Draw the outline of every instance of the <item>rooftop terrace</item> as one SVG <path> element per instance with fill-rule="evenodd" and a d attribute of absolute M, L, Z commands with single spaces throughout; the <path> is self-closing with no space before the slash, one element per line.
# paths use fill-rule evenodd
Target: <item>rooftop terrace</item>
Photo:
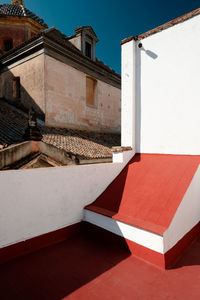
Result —
<path fill-rule="evenodd" d="M 97 235 L 95 237 L 83 231 L 81 234 L 73 237 L 67 241 L 54 245 L 4 264 L 0 268 L 0 279 L 1 299 L 6 300 L 16 299 L 25 300 L 50 300 L 73 299 L 101 300 L 108 299 L 122 300 L 157 299 L 162 300 L 166 299 L 171 300 L 179 299 L 183 300 L 190 299 L 195 300 L 200 299 L 200 239 L 194 243 L 172 269 L 168 270 L 163 270 L 136 258 L 130 255 L 128 248 L 123 240 L 105 239 L 105 237 Z"/>

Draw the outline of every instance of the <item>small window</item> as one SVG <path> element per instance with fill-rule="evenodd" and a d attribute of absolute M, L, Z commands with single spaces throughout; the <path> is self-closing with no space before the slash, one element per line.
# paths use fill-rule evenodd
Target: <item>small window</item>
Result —
<path fill-rule="evenodd" d="M 96 86 L 97 82 L 96 79 L 94 79 L 90 77 L 86 77 L 86 102 L 89 106 L 90 105 L 94 106 L 95 104 L 95 96 Z"/>
<path fill-rule="evenodd" d="M 92 47 L 90 43 L 86 42 L 85 43 L 85 55 L 90 58 L 92 57 Z"/>
<path fill-rule="evenodd" d="M 13 99 L 19 99 L 20 97 L 20 77 L 14 77 L 13 80 Z"/>
<path fill-rule="evenodd" d="M 4 50 L 7 51 L 11 50 L 13 47 L 13 42 L 10 38 L 10 40 L 4 40 Z"/>

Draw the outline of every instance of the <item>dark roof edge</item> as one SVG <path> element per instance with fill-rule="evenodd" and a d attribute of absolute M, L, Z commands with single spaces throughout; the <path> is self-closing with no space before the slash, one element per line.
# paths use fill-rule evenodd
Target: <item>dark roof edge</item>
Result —
<path fill-rule="evenodd" d="M 139 35 L 137 37 L 133 37 L 133 36 L 127 38 L 123 40 L 122 39 L 121 45 L 122 45 L 132 40 L 138 41 L 143 39 L 147 37 L 162 31 L 171 27 L 178 24 L 190 19 L 200 14 L 200 8 L 198 8 L 194 10 L 181 16 L 163 24 L 157 27 Z"/>
<path fill-rule="evenodd" d="M 121 45 L 122 45 L 133 40 L 137 41 L 136 40 L 136 37 L 132 36 L 131 36 L 127 38 L 126 38 L 121 41 Z"/>

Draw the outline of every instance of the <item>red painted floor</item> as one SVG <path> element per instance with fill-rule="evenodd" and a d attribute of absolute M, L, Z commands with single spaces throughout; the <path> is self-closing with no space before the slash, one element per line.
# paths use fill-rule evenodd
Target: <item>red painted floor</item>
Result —
<path fill-rule="evenodd" d="M 117 236 L 116 241 L 111 239 L 103 239 L 98 235 L 94 237 L 83 234 L 62 243 L 41 250 L 35 253 L 19 258 L 0 266 L 0 299 L 5 300 L 59 300 L 63 299 L 82 300 L 104 300 L 108 299 L 121 300 L 167 300 L 200 300 L 200 239 L 192 245 L 173 269 L 165 271 L 154 266 L 137 259 L 129 254 L 126 244 L 122 240 L 120 243 Z"/>
<path fill-rule="evenodd" d="M 181 201 L 191 182 L 200 163 L 200 156 L 170 155 L 146 154 L 137 154 L 130 162 L 127 166 L 99 198 L 91 205 L 87 206 L 87 209 L 100 213 L 131 225 L 139 227 L 156 233 L 161 234 L 168 228 Z"/>

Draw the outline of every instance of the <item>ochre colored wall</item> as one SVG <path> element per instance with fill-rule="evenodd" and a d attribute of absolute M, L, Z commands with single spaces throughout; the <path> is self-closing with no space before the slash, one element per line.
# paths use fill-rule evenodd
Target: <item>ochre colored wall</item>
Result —
<path fill-rule="evenodd" d="M 17 47 L 18 46 L 40 32 L 41 30 L 45 29 L 44 27 L 35 21 L 28 17 L 7 16 L 3 16 L 0 20 L 0 48 L 3 52 L 4 50 L 4 40 L 12 39 L 13 43 L 13 47 Z"/>
<path fill-rule="evenodd" d="M 86 77 L 87 75 L 72 67 L 50 57 L 45 54 L 45 90 L 46 112 L 46 124 L 49 126 L 54 126 L 66 128 L 82 129 L 89 130 L 111 132 L 120 132 L 120 126 L 121 120 L 120 116 L 121 104 L 121 90 L 97 79 L 96 89 L 95 104 L 93 107 L 86 104 Z"/>
<path fill-rule="evenodd" d="M 0 82 L 1 94 L 0 96 L 12 102 L 14 102 L 18 105 L 22 105 L 28 109 L 32 106 L 41 114 L 45 112 L 44 93 L 44 55 L 42 54 L 15 67 L 14 67 L 0 75 Z M 12 94 L 13 88 L 12 84 L 13 82 L 13 77 L 17 77 L 19 76 L 20 78 L 21 89 L 20 87 L 21 96 L 20 99 L 14 99 Z"/>
<path fill-rule="evenodd" d="M 3 27 L 1 24 L 0 29 L 0 49 L 3 50 L 4 50 L 4 40 L 11 39 L 13 40 L 13 47 L 15 47 L 19 45 L 25 41 L 25 29 L 23 28 L 9 28 Z"/>

